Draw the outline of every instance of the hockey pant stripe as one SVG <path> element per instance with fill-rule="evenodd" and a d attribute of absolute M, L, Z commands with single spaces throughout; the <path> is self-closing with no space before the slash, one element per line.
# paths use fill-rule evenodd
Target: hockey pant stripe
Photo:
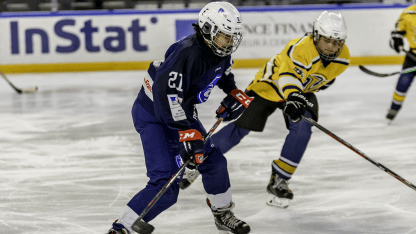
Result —
<path fill-rule="evenodd" d="M 296 163 L 281 156 L 279 159 L 280 160 L 287 163 L 288 164 L 294 167 L 296 167 L 300 164 L 298 163 Z"/>
<path fill-rule="evenodd" d="M 395 102 L 396 104 L 400 104 L 405 101 L 406 96 L 399 95 L 396 93 L 394 93 L 393 98 L 393 102 Z"/>
<path fill-rule="evenodd" d="M 280 160 L 274 160 L 273 163 L 274 164 L 273 167 L 276 168 L 281 169 L 279 170 L 280 172 L 282 171 L 287 175 L 285 176 L 291 177 L 291 175 L 295 172 L 297 168 L 296 166 L 292 166 L 284 162 L 279 159 Z"/>
<path fill-rule="evenodd" d="M 291 178 L 292 174 L 290 174 L 285 171 L 279 167 L 273 162 L 272 165 L 273 169 L 278 172 L 280 178 L 281 177 L 285 179 L 285 180 L 289 180 Z"/>
<path fill-rule="evenodd" d="M 306 149 L 312 133 L 312 125 L 307 122 L 303 119 L 296 123 L 294 123 L 289 117 L 289 122 L 290 124 L 289 129 L 289 133 L 286 138 L 285 142 L 282 149 L 280 159 L 272 162 L 272 167 L 278 174 L 282 179 L 289 180 L 296 169 L 303 156 Z M 308 109 L 305 113 L 305 116 L 309 118 L 313 118 L 311 113 Z"/>

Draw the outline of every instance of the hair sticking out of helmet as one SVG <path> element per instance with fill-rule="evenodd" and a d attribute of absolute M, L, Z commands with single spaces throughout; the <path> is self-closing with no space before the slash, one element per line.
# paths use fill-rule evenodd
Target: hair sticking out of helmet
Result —
<path fill-rule="evenodd" d="M 227 2 L 211 2 L 204 7 L 200 12 L 198 18 L 198 24 L 205 41 L 215 54 L 221 57 L 224 57 L 236 51 L 242 40 L 242 22 L 240 13 L 233 5 Z"/>
<path fill-rule="evenodd" d="M 347 29 L 345 21 L 341 13 L 332 13 L 325 11 L 315 20 L 313 27 L 313 36 L 316 48 L 322 58 L 328 60 L 332 60 L 338 57 L 341 52 L 347 37 Z"/>

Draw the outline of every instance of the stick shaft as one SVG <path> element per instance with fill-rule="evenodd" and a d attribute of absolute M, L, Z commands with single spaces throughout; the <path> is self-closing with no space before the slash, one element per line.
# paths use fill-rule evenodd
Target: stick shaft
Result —
<path fill-rule="evenodd" d="M 401 72 L 385 73 L 380 73 L 372 71 L 365 67 L 361 65 L 359 65 L 359 69 L 364 72 L 370 75 L 376 76 L 379 77 L 386 77 L 396 75 L 401 73 Z"/>
<path fill-rule="evenodd" d="M 0 74 L 5 80 L 17 93 L 22 94 L 22 93 L 29 94 L 35 93 L 38 89 L 37 87 L 34 87 L 26 89 L 22 89 L 18 88 L 12 83 L 11 82 L 4 73 L 0 71 Z"/>
<path fill-rule="evenodd" d="M 416 191 L 416 186 L 411 183 L 400 176 L 383 165 L 368 156 L 350 144 L 333 133 L 322 126 L 312 119 L 302 116 L 303 119 L 309 123 L 316 127 L 330 136 L 356 153 L 364 158 L 369 161 L 376 166 L 390 175 L 394 177 L 409 187 Z"/>
<path fill-rule="evenodd" d="M 22 90 L 13 85 L 9 80 L 4 73 L 0 71 L 0 74 L 5 80 L 14 90 L 20 94 L 22 93 Z"/>
<path fill-rule="evenodd" d="M 412 69 L 412 70 L 398 72 L 388 73 L 380 73 L 372 71 L 365 67 L 361 65 L 359 65 L 359 69 L 364 72 L 370 75 L 376 76 L 379 77 L 386 77 L 395 75 L 399 74 L 403 74 L 412 72 L 416 71 L 416 69 Z M 408 56 L 411 59 L 416 62 L 416 55 L 410 52 L 405 50 L 401 47 L 400 50 L 401 51 L 405 52 L 407 57 Z"/>
<path fill-rule="evenodd" d="M 192 158 L 189 158 L 180 168 L 177 173 L 174 174 L 164 186 L 157 194 L 148 205 L 142 212 L 137 220 L 141 220 L 148 212 L 154 205 L 163 195 L 166 191 L 172 184 L 182 173 L 185 169 L 188 164 L 192 161 Z M 210 130 L 204 140 L 205 142 L 211 137 L 213 133 L 227 115 L 226 111 L 216 122 Z"/>

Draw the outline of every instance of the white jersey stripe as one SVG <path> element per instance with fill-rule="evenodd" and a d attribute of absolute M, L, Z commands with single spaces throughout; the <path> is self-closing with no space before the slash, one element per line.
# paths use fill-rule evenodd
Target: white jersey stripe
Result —
<path fill-rule="evenodd" d="M 279 89 L 280 93 L 284 95 L 282 88 L 283 88 L 289 84 L 292 84 L 297 86 L 301 88 L 303 87 L 302 83 L 297 79 L 291 76 L 281 76 L 279 80 L 275 81 L 274 79 L 273 82 L 275 82 L 276 86 L 280 88 Z"/>
<path fill-rule="evenodd" d="M 303 41 L 308 36 L 305 36 L 295 44 L 292 47 L 289 53 L 289 56 L 293 63 L 298 66 L 306 70 L 310 70 L 313 64 L 317 62 L 320 58 L 319 54 L 317 57 L 313 58 L 311 63 L 307 65 L 305 65 L 302 63 L 298 61 L 293 58 L 293 53 L 296 46 L 297 45 Z"/>

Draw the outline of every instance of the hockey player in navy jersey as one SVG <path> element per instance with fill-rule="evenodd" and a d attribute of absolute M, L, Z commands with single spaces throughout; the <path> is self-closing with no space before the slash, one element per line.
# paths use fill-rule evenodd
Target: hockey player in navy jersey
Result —
<path fill-rule="evenodd" d="M 231 69 L 232 64 L 231 55 L 238 47 L 242 39 L 242 24 L 241 17 L 238 11 L 232 4 L 225 2 L 211 2 L 200 11 L 197 24 L 193 25 L 196 33 L 182 39 L 170 46 L 166 53 L 163 61 L 156 61 L 151 64 L 145 77 L 143 85 L 133 106 L 132 111 L 134 126 L 139 133 L 142 141 L 147 171 L 147 175 L 150 179 L 145 187 L 129 201 L 117 220 L 113 224 L 108 234 L 122 234 L 135 233 L 132 229 L 132 225 L 142 212 L 166 183 L 172 175 L 178 171 L 182 161 L 192 158 L 194 164 L 202 175 L 202 180 L 207 196 L 207 203 L 213 213 L 216 227 L 222 233 L 230 233 L 245 234 L 251 232 L 248 224 L 234 216 L 232 209 L 234 205 L 232 197 L 226 159 L 219 149 L 212 145 L 209 139 L 204 143 L 204 138 L 206 131 L 199 120 L 196 105 L 207 101 L 211 91 L 216 85 L 228 94 L 221 103 L 217 111 L 217 116 L 225 112 L 229 113 L 224 120 L 229 121 L 237 118 L 241 115 L 252 99 L 241 90 L 237 89 Z M 169 207 L 176 203 L 179 192 L 179 181 L 172 185 L 143 218 L 144 222 L 148 223 Z"/>
<path fill-rule="evenodd" d="M 350 54 L 345 42 L 347 35 L 347 30 L 345 20 L 341 14 L 324 11 L 314 22 L 313 32 L 302 37 L 291 40 L 286 46 L 281 53 L 270 59 L 257 73 L 254 79 L 246 90 L 247 94 L 255 98 L 246 111 L 234 122 L 229 124 L 212 136 L 212 142 L 219 147 L 224 154 L 241 141 L 251 131 L 262 132 L 265 127 L 268 117 L 279 108 L 284 114 L 286 125 L 289 131 L 281 151 L 279 159 L 273 160 L 271 164 L 272 170 L 270 180 L 266 190 L 269 194 L 266 204 L 283 208 L 287 208 L 294 195 L 288 186 L 289 181 L 300 163 L 312 134 L 312 125 L 301 118 L 305 116 L 318 121 L 319 113 L 318 100 L 314 92 L 326 89 L 334 83 L 336 78 L 346 70 L 349 64 Z M 191 183 L 184 177 L 181 187 L 182 189 Z M 192 170 L 187 172 L 192 175 Z"/>

